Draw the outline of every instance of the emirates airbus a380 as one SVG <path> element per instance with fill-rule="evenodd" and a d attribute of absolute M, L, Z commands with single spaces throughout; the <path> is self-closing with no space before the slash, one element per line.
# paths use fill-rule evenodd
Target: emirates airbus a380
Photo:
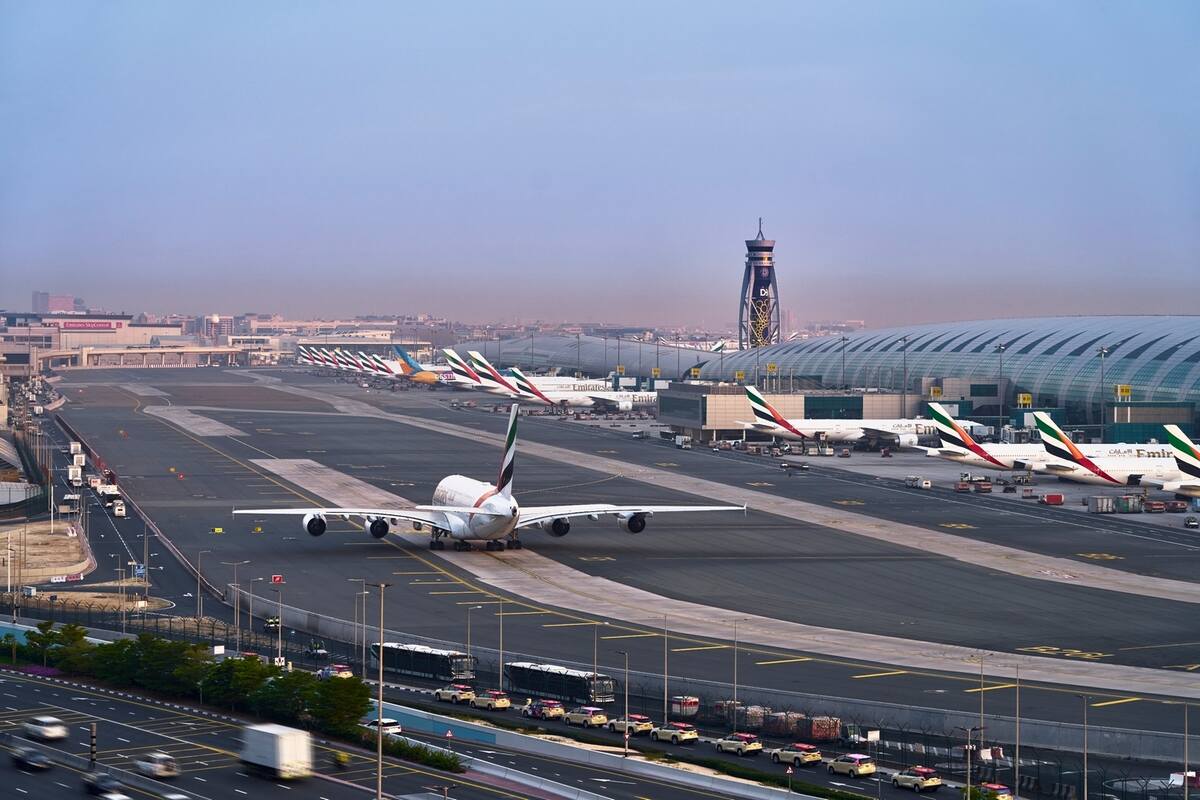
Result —
<path fill-rule="evenodd" d="M 328 517 L 363 518 L 372 536 L 381 539 L 386 537 L 391 527 L 405 521 L 418 530 L 429 529 L 431 549 L 444 549 L 446 539 L 453 541 L 455 550 L 471 550 L 471 541 L 484 541 L 486 550 L 519 549 L 521 544 L 518 534 L 521 529 L 539 527 L 557 538 L 568 534 L 573 519 L 584 516 L 596 521 L 601 516 L 614 516 L 620 528 L 629 533 L 640 533 L 653 514 L 686 512 L 745 511 L 745 506 L 689 506 L 597 503 L 589 504 L 521 507 L 512 493 L 517 439 L 518 405 L 512 404 L 499 476 L 495 484 L 460 475 L 450 475 L 441 480 L 433 492 L 432 504 L 401 508 L 318 507 L 302 508 L 238 509 L 233 514 L 252 516 L 285 515 L 302 517 L 302 525 L 310 535 L 319 536 L 326 532 Z"/>

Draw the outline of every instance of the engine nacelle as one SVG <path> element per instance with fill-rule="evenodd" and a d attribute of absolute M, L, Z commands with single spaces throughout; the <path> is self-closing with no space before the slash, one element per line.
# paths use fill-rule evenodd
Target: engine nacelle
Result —
<path fill-rule="evenodd" d="M 302 520 L 302 525 L 307 532 L 314 537 L 323 535 L 326 532 L 327 526 L 326 520 L 322 515 L 311 513 L 304 516 Z"/>
<path fill-rule="evenodd" d="M 377 539 L 382 539 L 386 537 L 389 531 L 389 525 L 387 520 L 379 518 L 370 522 L 369 531 L 372 536 Z"/>
<path fill-rule="evenodd" d="M 565 518 L 556 518 L 546 523 L 543 523 L 542 526 L 550 535 L 557 538 L 565 536 L 569 531 L 571 527 L 570 521 Z"/>
<path fill-rule="evenodd" d="M 646 524 L 646 515 L 639 513 L 630 514 L 628 513 L 623 513 L 618 516 L 618 524 L 621 529 L 628 533 L 635 534 L 642 532 L 645 528 Z"/>
<path fill-rule="evenodd" d="M 903 448 L 907 448 L 916 447 L 918 444 L 918 434 L 903 433 L 898 435 L 898 445 Z"/>
<path fill-rule="evenodd" d="M 628 412 L 633 410 L 633 405 L 632 401 L 620 400 L 614 403 L 617 411 L 622 412 Z"/>

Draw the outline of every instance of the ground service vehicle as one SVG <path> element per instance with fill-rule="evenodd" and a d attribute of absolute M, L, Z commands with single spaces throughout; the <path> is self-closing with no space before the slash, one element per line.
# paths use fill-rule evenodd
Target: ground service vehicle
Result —
<path fill-rule="evenodd" d="M 275 724 L 247 725 L 243 730 L 243 744 L 239 759 L 244 763 L 283 780 L 306 777 L 312 774 L 312 745 L 308 732 Z"/>
<path fill-rule="evenodd" d="M 1200 528 L 1200 519 L 1194 516 L 1190 516 L 1185 518 L 1184 523 L 1183 522 L 1185 528 L 1194 529 Z"/>
<path fill-rule="evenodd" d="M 68 466 L 68 479 L 71 485 L 75 487 L 81 487 L 82 483 L 82 468 L 78 466 Z"/>
<path fill-rule="evenodd" d="M 685 435 L 679 435 L 675 437 L 675 445 L 677 449 L 692 449 L 692 437 Z"/>
<path fill-rule="evenodd" d="M 25 735 L 33 739 L 48 741 L 64 739 L 68 736 L 67 728 L 60 719 L 49 716 L 38 716 L 24 723 L 23 728 Z"/>
<path fill-rule="evenodd" d="M 594 674 L 589 671 L 574 670 L 556 665 L 527 662 L 514 662 L 505 665 L 505 673 L 509 687 L 516 692 L 559 700 L 565 703 L 596 705 L 614 702 L 615 697 L 615 681 L 606 674 Z"/>
<path fill-rule="evenodd" d="M 699 737 L 696 727 L 689 723 L 671 722 L 651 729 L 650 735 L 652 741 L 667 741 L 674 745 L 697 741 Z"/>
<path fill-rule="evenodd" d="M 530 718 L 547 720 L 552 719 L 561 719 L 565 714 L 565 709 L 563 705 L 560 701 L 547 699 L 532 700 L 524 706 L 521 711 L 522 715 Z"/>
<path fill-rule="evenodd" d="M 816 746 L 804 743 L 793 743 L 777 749 L 769 751 L 772 762 L 777 763 L 788 763 L 795 767 L 804 766 L 821 762 L 822 754 Z"/>
<path fill-rule="evenodd" d="M 124 502 L 121 500 L 114 500 L 112 504 L 112 513 L 115 518 L 126 518 L 126 508 Z"/>
<path fill-rule="evenodd" d="M 474 679 L 476 658 L 457 651 L 437 649 L 422 645 L 385 642 L 383 646 L 383 670 L 438 680 L 460 681 Z M 373 642 L 370 647 L 372 662 L 377 666 L 379 655 L 379 645 Z"/>
<path fill-rule="evenodd" d="M 852 777 L 859 777 L 874 774 L 876 770 L 876 766 L 870 755 L 851 753 L 833 759 L 828 765 L 828 773 L 833 774 L 840 774 Z"/>
<path fill-rule="evenodd" d="M 576 724 L 583 726 L 584 728 L 601 727 L 607 724 L 608 717 L 602 708 L 591 706 L 584 706 L 573 709 L 565 714 L 563 718 L 565 724 L 569 726 Z"/>
<path fill-rule="evenodd" d="M 46 770 L 53 766 L 51 760 L 43 753 L 31 747 L 15 747 L 12 752 L 12 758 L 14 765 L 20 768 L 30 770 Z"/>
<path fill-rule="evenodd" d="M 468 703 L 475 698 L 475 691 L 471 686 L 463 684 L 452 684 L 452 685 L 435 690 L 434 695 L 436 700 L 443 702 L 450 702 L 455 704 L 464 703 Z"/>
<path fill-rule="evenodd" d="M 914 767 L 893 773 L 892 782 L 893 786 L 897 788 L 908 788 L 917 793 L 925 791 L 937 791 L 943 784 L 936 770 L 922 766 L 914 766 Z"/>
<path fill-rule="evenodd" d="M 763 747 L 761 742 L 756 735 L 748 733 L 730 733 L 716 740 L 715 747 L 718 753 L 732 752 L 739 756 L 755 755 L 762 751 Z"/>
<path fill-rule="evenodd" d="M 1170 500 L 1166 502 L 1166 511 L 1169 513 L 1185 513 L 1188 509 L 1187 501 L 1181 500 Z"/>
<path fill-rule="evenodd" d="M 149 777 L 158 778 L 177 777 L 180 773 L 179 767 L 174 757 L 162 752 L 151 752 L 134 759 L 134 768 L 140 773 Z"/>
<path fill-rule="evenodd" d="M 1165 501 L 1147 500 L 1144 504 L 1143 508 L 1145 513 L 1165 513 L 1167 509 Z"/>
<path fill-rule="evenodd" d="M 649 717 L 641 714 L 631 714 L 627 717 L 622 717 L 609 721 L 608 726 L 609 730 L 615 732 L 619 730 L 632 736 L 644 733 L 649 733 L 653 727 L 653 723 Z"/>
<path fill-rule="evenodd" d="M 1051 505 L 1060 506 L 1064 504 L 1065 498 L 1063 494 L 1059 493 L 1046 493 L 1040 498 L 1038 502 L 1045 505 Z"/>
<path fill-rule="evenodd" d="M 511 701 L 506 692 L 498 690 L 486 690 L 481 694 L 477 694 L 469 703 L 472 708 L 484 709 L 494 711 L 500 711 L 507 710 L 511 705 Z"/>

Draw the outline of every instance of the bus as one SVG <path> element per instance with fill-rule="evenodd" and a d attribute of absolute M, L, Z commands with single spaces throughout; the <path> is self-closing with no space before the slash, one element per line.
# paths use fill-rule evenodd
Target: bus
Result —
<path fill-rule="evenodd" d="M 388 642 L 383 644 L 384 653 L 383 668 L 388 671 L 434 679 L 449 680 L 470 680 L 474 678 L 476 658 L 457 651 L 436 649 L 424 645 L 406 644 Z M 379 643 L 372 643 L 370 648 L 373 665 L 378 666 Z"/>
<path fill-rule="evenodd" d="M 607 675 L 571 669 L 557 665 L 526 662 L 513 662 L 505 665 L 504 669 L 510 691 L 554 699 L 569 703 L 588 704 L 601 704 L 614 702 L 615 696 L 615 681 Z"/>

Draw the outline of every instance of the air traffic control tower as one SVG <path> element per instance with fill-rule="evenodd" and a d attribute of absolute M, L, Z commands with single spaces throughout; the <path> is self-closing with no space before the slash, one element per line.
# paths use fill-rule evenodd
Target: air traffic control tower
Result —
<path fill-rule="evenodd" d="M 765 239 L 762 232 L 762 221 L 760 217 L 758 234 L 755 239 L 745 241 L 747 249 L 745 269 L 739 303 L 739 349 L 746 349 L 779 343 L 781 329 L 779 299 L 773 256 L 775 241 Z"/>

